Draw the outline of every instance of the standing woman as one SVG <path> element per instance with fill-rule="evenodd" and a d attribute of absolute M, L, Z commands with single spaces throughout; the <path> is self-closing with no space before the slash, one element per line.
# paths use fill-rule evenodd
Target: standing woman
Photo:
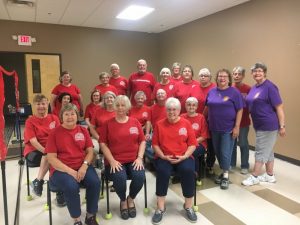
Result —
<path fill-rule="evenodd" d="M 212 135 L 212 139 L 217 159 L 222 170 L 222 172 L 215 180 L 216 183 L 219 184 L 221 189 L 228 189 L 229 185 L 229 171 L 231 160 L 234 142 L 235 138 L 237 138 L 239 134 L 239 130 L 243 109 L 244 104 L 241 93 L 235 88 L 231 87 L 232 81 L 231 73 L 226 69 L 222 69 L 217 72 L 216 81 L 217 87 L 213 88 L 208 94 L 206 101 L 206 106 L 204 110 L 204 114 L 208 113 L 209 127 Z"/>
<path fill-rule="evenodd" d="M 45 95 L 40 94 L 36 94 L 33 99 L 33 104 L 35 108 L 35 114 L 27 119 L 25 123 L 24 136 L 24 141 L 25 145 L 24 154 L 27 162 L 29 166 L 33 166 L 40 167 L 37 177 L 31 184 L 34 194 L 38 196 L 42 195 L 44 181 L 44 177 L 49 169 L 49 165 L 45 155 L 45 149 L 48 137 L 50 132 L 56 127 L 60 125 L 58 117 L 52 114 L 48 114 L 48 108 L 49 102 Z"/>
<path fill-rule="evenodd" d="M 166 110 L 167 118 L 158 121 L 155 126 L 152 143 L 156 156 L 155 162 L 157 174 L 156 179 L 157 208 L 152 218 L 152 224 L 160 224 L 166 211 L 165 201 L 168 189 L 169 181 L 171 174 L 175 169 L 181 178 L 181 184 L 183 195 L 185 199 L 185 202 L 183 206 L 186 213 L 186 216 L 189 221 L 195 223 L 197 220 L 197 216 L 192 208 L 194 194 L 195 178 L 194 171 L 195 173 L 195 163 L 192 155 L 196 147 L 197 141 L 192 126 L 189 121 L 179 116 L 180 115 L 181 105 L 178 99 L 171 97 L 166 102 Z"/>
<path fill-rule="evenodd" d="M 140 123 L 144 131 L 145 129 L 146 131 L 146 122 L 149 121 L 150 115 L 150 108 L 146 105 L 144 104 L 146 100 L 146 96 L 144 92 L 142 91 L 137 91 L 134 97 L 136 103 L 129 111 L 129 116 L 137 119 Z"/>
<path fill-rule="evenodd" d="M 199 83 L 197 81 L 193 80 L 193 76 L 194 74 L 192 66 L 188 65 L 187 65 L 183 67 L 182 76 L 182 81 L 177 83 L 176 84 L 174 90 L 174 97 L 175 97 L 180 101 L 181 105 L 181 113 L 186 113 L 185 104 L 187 98 L 192 96 L 192 93 L 194 93 L 194 90 L 192 89 L 196 89 L 199 85 Z"/>
<path fill-rule="evenodd" d="M 265 64 L 261 63 L 256 63 L 251 69 L 253 77 L 256 83 L 251 89 L 246 98 L 248 108 L 251 115 L 256 135 L 255 158 L 255 165 L 252 174 L 247 179 L 242 182 L 243 185 L 249 186 L 257 184 L 260 182 L 268 182 L 272 183 L 276 182 L 273 169 L 274 167 L 274 153 L 273 148 L 276 142 L 278 134 L 282 137 L 285 136 L 285 119 L 282 100 L 280 96 L 278 88 L 271 81 L 266 78 L 267 68 Z M 262 174 L 262 168 L 265 164 L 266 172 Z"/>
<path fill-rule="evenodd" d="M 131 106 L 130 100 L 124 95 L 120 95 L 115 98 L 114 107 L 116 113 L 116 117 L 109 120 L 107 122 L 102 128 L 100 132 L 100 146 L 107 162 L 106 169 L 106 173 L 113 182 L 113 185 L 120 200 L 120 212 L 121 218 L 125 220 L 136 217 L 136 210 L 134 200 L 142 187 L 145 179 L 145 172 L 143 164 L 143 158 L 145 150 L 145 137 L 141 125 L 137 119 L 126 116 Z M 128 195 L 126 198 L 126 182 L 129 175 L 131 178 L 131 182 Z"/>
<path fill-rule="evenodd" d="M 152 97 L 155 101 L 157 91 L 160 89 L 161 89 L 165 90 L 167 94 L 167 98 L 172 97 L 173 97 L 174 93 L 174 87 L 175 83 L 170 79 L 171 73 L 170 69 L 168 68 L 162 68 L 162 70 L 160 72 L 161 81 L 156 83 L 154 87 L 153 94 L 152 92 Z"/>
<path fill-rule="evenodd" d="M 81 116 L 83 116 L 83 103 L 81 93 L 79 88 L 75 85 L 71 83 L 72 79 L 71 74 L 67 71 L 63 71 L 59 78 L 60 84 L 54 87 L 54 88 L 51 93 L 51 97 L 50 101 L 51 111 L 54 112 L 56 107 L 61 108 L 61 104 L 58 101 L 58 97 L 61 93 L 65 92 L 69 93 L 72 97 L 73 102 L 79 110 Z"/>
<path fill-rule="evenodd" d="M 62 107 L 60 114 L 62 125 L 53 130 L 49 136 L 45 151 L 47 154 L 47 158 L 51 166 L 50 173 L 50 180 L 57 188 L 63 192 L 70 215 L 74 220 L 74 225 L 82 225 L 80 217 L 81 216 L 80 189 L 80 184 L 84 185 L 86 189 L 87 212 L 85 220 L 85 224 L 90 225 L 98 225 L 96 218 L 96 214 L 98 210 L 98 203 L 100 188 L 100 181 L 95 170 L 91 165 L 94 155 L 92 141 L 86 128 L 76 124 L 78 119 L 79 114 L 76 106 L 70 103 Z"/>
<path fill-rule="evenodd" d="M 118 92 L 115 86 L 109 84 L 110 76 L 107 72 L 101 72 L 99 76 L 99 78 L 100 84 L 96 86 L 95 87 L 94 89 L 100 90 L 98 91 L 104 95 L 107 91 L 111 91 L 112 92 L 116 95 L 118 95 Z"/>
<path fill-rule="evenodd" d="M 91 125 L 90 123 L 97 109 L 98 108 L 100 107 L 101 93 L 100 94 L 99 90 L 96 89 L 91 92 L 91 97 L 90 95 L 91 102 L 86 106 L 84 118 L 87 125 L 89 126 Z"/>

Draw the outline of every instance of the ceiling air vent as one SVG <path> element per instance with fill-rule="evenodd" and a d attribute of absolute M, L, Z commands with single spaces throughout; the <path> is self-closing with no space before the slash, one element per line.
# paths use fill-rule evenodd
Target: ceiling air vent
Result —
<path fill-rule="evenodd" d="M 7 0 L 7 4 L 13 6 L 21 6 L 21 7 L 23 6 L 33 8 L 35 4 L 35 1 L 31 0 Z"/>

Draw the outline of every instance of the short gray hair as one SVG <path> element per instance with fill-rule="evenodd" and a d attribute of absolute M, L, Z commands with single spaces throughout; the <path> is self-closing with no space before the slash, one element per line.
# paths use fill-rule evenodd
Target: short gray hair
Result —
<path fill-rule="evenodd" d="M 73 111 L 75 111 L 77 116 L 77 121 L 79 117 L 79 112 L 77 106 L 71 103 L 69 103 L 65 105 L 61 108 L 59 115 L 60 120 L 63 121 L 63 116 L 64 112 L 69 111 L 75 110 Z"/>
<path fill-rule="evenodd" d="M 187 99 L 185 103 L 194 103 L 198 105 L 198 100 L 194 97 L 191 97 L 187 98 Z"/>
<path fill-rule="evenodd" d="M 135 95 L 134 94 L 134 98 L 135 100 L 143 95 L 144 96 L 144 100 L 148 99 L 147 98 L 144 92 L 142 91 L 137 91 Z"/>
<path fill-rule="evenodd" d="M 208 68 L 204 68 L 200 69 L 198 76 L 199 74 L 199 76 L 202 75 L 206 75 L 211 76 L 211 74 Z"/>
<path fill-rule="evenodd" d="M 168 109 L 172 107 L 172 106 L 176 108 L 176 109 L 180 111 L 181 109 L 181 104 L 180 102 L 177 98 L 171 97 L 169 98 L 168 98 L 165 104 L 167 110 Z"/>
<path fill-rule="evenodd" d="M 161 76 L 163 72 L 168 72 L 169 76 L 171 76 L 171 72 L 169 68 L 165 67 L 163 68 L 162 68 L 160 72 L 160 76 Z"/>
<path fill-rule="evenodd" d="M 245 69 L 244 68 L 240 66 L 237 66 L 233 68 L 233 74 L 234 72 L 241 73 L 244 77 L 245 73 Z"/>
<path fill-rule="evenodd" d="M 108 92 L 105 92 L 102 98 L 103 100 L 100 105 L 102 105 L 100 106 L 106 109 L 107 107 L 106 103 L 105 102 L 106 97 L 111 96 L 115 99 L 116 97 L 115 93 L 111 91 L 106 91 Z"/>
<path fill-rule="evenodd" d="M 119 69 L 120 69 L 118 64 L 114 63 L 110 65 L 110 69 L 114 68 Z"/>
<path fill-rule="evenodd" d="M 178 62 L 174 62 L 172 66 L 172 69 L 176 67 L 182 68 L 181 67 L 181 63 Z"/>
<path fill-rule="evenodd" d="M 128 112 L 131 108 L 131 103 L 129 99 L 126 95 L 118 95 L 115 99 L 113 105 L 113 106 L 116 111 L 116 105 L 122 103 L 120 102 L 124 102 L 125 103 L 125 107 Z"/>
<path fill-rule="evenodd" d="M 251 68 L 251 72 L 252 72 L 257 69 L 259 68 L 263 70 L 265 74 L 267 71 L 267 67 L 264 63 L 260 62 L 258 62 L 254 64 Z"/>

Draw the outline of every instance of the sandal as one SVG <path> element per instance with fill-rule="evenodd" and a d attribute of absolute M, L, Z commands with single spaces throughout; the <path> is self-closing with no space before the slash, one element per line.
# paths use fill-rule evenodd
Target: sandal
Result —
<path fill-rule="evenodd" d="M 131 218 L 135 218 L 136 216 L 136 209 L 134 201 L 131 203 L 133 203 L 133 207 L 129 207 L 128 201 L 128 197 L 127 196 L 127 201 L 128 209 L 129 217 Z"/>
<path fill-rule="evenodd" d="M 129 219 L 129 212 L 127 208 L 126 209 L 122 209 L 121 205 L 121 201 L 120 204 L 120 214 L 122 219 L 125 220 Z"/>

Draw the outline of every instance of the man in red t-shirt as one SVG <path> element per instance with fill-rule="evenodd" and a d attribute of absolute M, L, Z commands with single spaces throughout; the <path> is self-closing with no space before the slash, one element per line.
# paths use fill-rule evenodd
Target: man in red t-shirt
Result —
<path fill-rule="evenodd" d="M 156 80 L 153 74 L 152 73 L 147 71 L 147 64 L 145 60 L 144 59 L 140 59 L 139 61 L 138 59 L 137 67 L 138 71 L 130 75 L 128 82 L 128 96 L 130 96 L 130 98 L 132 105 L 135 105 L 134 97 L 137 91 L 143 91 L 145 94 L 147 99 L 145 103 L 146 105 L 150 106 L 153 104 L 151 98 L 152 93 L 155 85 L 156 84 Z"/>
<path fill-rule="evenodd" d="M 115 64 L 111 64 L 110 68 L 111 76 L 109 82 L 109 84 L 113 86 L 117 89 L 118 93 L 118 95 L 127 95 L 128 84 L 128 80 L 124 77 L 120 75 L 120 69 L 118 65 L 118 64 L 113 63 Z"/>

